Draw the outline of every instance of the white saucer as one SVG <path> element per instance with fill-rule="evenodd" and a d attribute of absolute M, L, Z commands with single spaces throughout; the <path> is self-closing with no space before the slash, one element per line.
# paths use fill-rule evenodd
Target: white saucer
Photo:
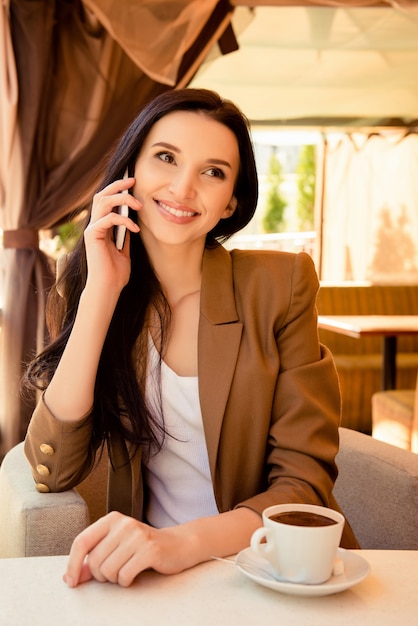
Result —
<path fill-rule="evenodd" d="M 344 562 L 344 573 L 337 576 L 333 575 L 329 580 L 321 584 L 311 585 L 295 583 L 280 580 L 275 577 L 272 567 L 268 561 L 260 556 L 253 552 L 251 548 L 246 548 L 239 553 L 236 557 L 236 564 L 238 568 L 243 574 L 259 584 L 274 590 L 291 595 L 306 596 L 320 596 L 334 594 L 345 590 L 361 582 L 370 573 L 370 566 L 368 562 L 358 554 L 341 548 L 338 551 L 338 557 Z"/>

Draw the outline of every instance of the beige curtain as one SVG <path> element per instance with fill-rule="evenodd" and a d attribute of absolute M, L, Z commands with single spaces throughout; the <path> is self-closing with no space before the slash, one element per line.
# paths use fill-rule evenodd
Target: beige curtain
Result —
<path fill-rule="evenodd" d="M 367 281 L 375 283 L 418 283 L 418 134 L 393 131 L 382 134 L 363 135 L 357 134 L 328 137 L 325 160 L 325 178 L 323 215 L 321 279 L 325 281 L 337 282 L 346 280 Z"/>
<path fill-rule="evenodd" d="M 214 42 L 222 36 L 229 23 L 231 9 L 228 2 L 212 0 L 178 0 L 171 4 L 162 0 L 140 3 L 133 0 L 70 2 L 66 0 L 2 0 L 0 19 L 0 227 L 3 231 L 3 247 L 0 251 L 1 292 L 3 298 L 0 340 L 0 458 L 12 446 L 23 438 L 35 401 L 34 397 L 21 397 L 20 382 L 25 363 L 44 343 L 44 300 L 53 277 L 49 261 L 38 247 L 38 231 L 56 225 L 82 206 L 96 182 L 106 153 L 134 116 L 140 104 L 159 92 L 185 84 Z"/>

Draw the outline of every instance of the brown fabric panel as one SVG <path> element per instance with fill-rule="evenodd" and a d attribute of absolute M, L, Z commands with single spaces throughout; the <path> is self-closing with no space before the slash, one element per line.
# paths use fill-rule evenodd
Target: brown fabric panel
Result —
<path fill-rule="evenodd" d="M 36 250 L 39 246 L 39 232 L 34 229 L 24 229 L 8 230 L 3 231 L 3 248 L 28 249 L 32 248 Z"/>
<path fill-rule="evenodd" d="M 103 167 L 103 158 L 132 119 L 141 103 L 167 87 L 160 86 L 146 76 L 103 30 L 96 37 L 87 31 L 71 3 L 56 3 L 55 24 L 45 24 L 43 31 L 33 34 L 33 10 L 30 20 L 27 13 L 30 2 L 18 2 L 14 10 L 14 29 L 20 29 L 14 38 L 22 103 L 19 122 L 23 139 L 29 144 L 24 150 L 29 174 L 26 178 L 26 219 L 28 227 L 49 228 L 82 205 L 98 181 L 98 169 Z M 34 67 L 26 67 L 27 57 L 34 54 L 31 49 L 38 38 L 43 40 L 40 69 L 39 58 L 35 56 Z M 26 75 L 34 71 L 36 77 L 28 81 Z M 44 8 L 36 17 L 43 19 Z"/>

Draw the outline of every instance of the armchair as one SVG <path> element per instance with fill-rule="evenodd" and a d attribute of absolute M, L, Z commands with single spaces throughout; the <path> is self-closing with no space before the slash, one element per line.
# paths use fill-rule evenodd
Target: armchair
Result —
<path fill-rule="evenodd" d="M 20 442 L 6 454 L 0 467 L 0 557 L 50 556 L 68 554 L 73 540 L 82 530 L 106 512 L 107 477 L 107 454 L 103 454 L 102 458 L 87 478 L 75 489 L 59 493 L 40 493 L 36 490 L 30 467 L 24 453 L 23 442 Z"/>
<path fill-rule="evenodd" d="M 418 455 L 376 440 L 369 436 L 352 430 L 340 428 L 340 450 L 337 457 L 339 473 L 334 492 L 363 549 L 418 549 Z M 40 494 L 36 491 L 29 466 L 20 443 L 7 453 L 0 468 L 0 557 L 17 557 L 68 554 L 72 542 L 75 536 L 92 521 L 105 512 L 107 460 L 103 459 L 88 478 L 76 489 L 61 493 Z"/>

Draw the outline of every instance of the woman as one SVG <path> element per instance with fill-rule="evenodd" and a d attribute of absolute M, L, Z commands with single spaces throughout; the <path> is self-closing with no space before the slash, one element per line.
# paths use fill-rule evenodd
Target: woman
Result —
<path fill-rule="evenodd" d="M 315 300 L 319 282 L 308 254 L 227 251 L 218 243 L 245 226 L 254 214 L 257 198 L 257 175 L 246 119 L 234 105 L 210 91 L 189 89 L 164 93 L 142 109 L 111 158 L 100 191 L 94 196 L 88 225 L 57 286 L 61 296 L 51 295 L 49 323 L 54 342 L 30 365 L 29 381 L 46 390 L 29 425 L 25 448 L 36 481 L 44 490 L 59 491 L 75 486 L 91 471 L 99 444 L 107 442 L 111 459 L 108 513 L 75 538 L 64 579 L 72 587 L 89 578 L 129 585 L 138 573 L 149 567 L 172 574 L 215 556 L 229 555 L 246 547 L 265 507 L 281 502 L 305 502 L 337 507 L 331 493 L 337 473 L 334 457 L 338 449 L 339 389 L 332 357 L 318 342 Z M 115 246 L 114 228 L 123 225 L 128 233 L 122 251 Z M 357 545 L 347 525 L 344 541 L 347 548 Z M 118 215 L 117 206 L 128 205 L 131 216 Z M 126 167 L 131 177 L 123 180 Z"/>

